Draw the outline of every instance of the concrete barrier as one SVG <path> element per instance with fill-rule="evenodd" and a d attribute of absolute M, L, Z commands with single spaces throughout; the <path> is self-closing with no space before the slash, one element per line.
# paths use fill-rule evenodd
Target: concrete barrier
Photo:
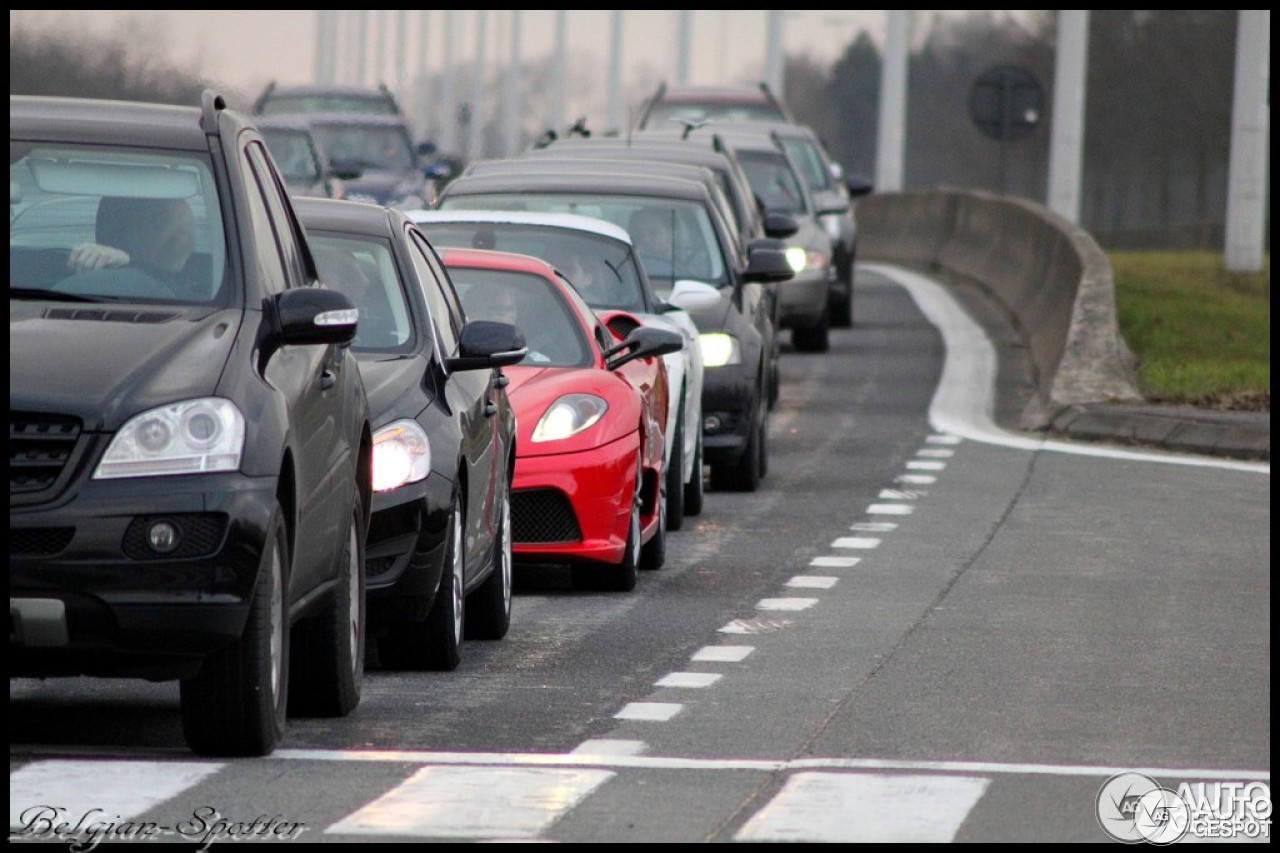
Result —
<path fill-rule="evenodd" d="M 858 260 L 877 260 L 950 276 L 958 276 L 982 286 L 1007 308 L 1025 339 L 1036 379 L 1037 397 L 1023 414 L 1024 427 L 1041 428 L 1063 407 L 1096 402 L 1143 399 L 1136 389 L 1132 356 L 1123 341 L 1116 320 L 1112 272 L 1105 253 L 1087 232 L 1034 202 L 973 191 L 933 190 L 873 194 L 858 201 Z"/>

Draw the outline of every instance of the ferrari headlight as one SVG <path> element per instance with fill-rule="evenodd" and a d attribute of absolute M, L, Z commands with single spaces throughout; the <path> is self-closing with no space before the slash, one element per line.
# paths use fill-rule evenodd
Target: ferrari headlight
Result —
<path fill-rule="evenodd" d="M 734 336 L 720 332 L 701 334 L 699 339 L 701 351 L 703 356 L 704 367 L 718 367 L 730 364 L 736 364 L 741 362 L 741 354 L 739 342 Z"/>
<path fill-rule="evenodd" d="M 94 479 L 106 479 L 233 471 L 240 466 L 246 430 L 245 418 L 233 402 L 219 398 L 202 398 L 168 405 L 144 412 L 130 419 L 113 438 L 93 475 Z"/>
<path fill-rule="evenodd" d="M 394 422 L 376 431 L 373 437 L 372 477 L 374 490 L 380 492 L 388 491 L 426 478 L 431 469 L 431 457 L 429 437 L 416 421 L 406 419 Z"/>
<path fill-rule="evenodd" d="M 605 400 L 597 396 L 589 394 L 568 394 L 557 399 L 546 411 L 539 420 L 532 434 L 532 442 L 544 442 L 566 439 L 587 429 L 600 420 L 607 410 L 608 406 Z"/>

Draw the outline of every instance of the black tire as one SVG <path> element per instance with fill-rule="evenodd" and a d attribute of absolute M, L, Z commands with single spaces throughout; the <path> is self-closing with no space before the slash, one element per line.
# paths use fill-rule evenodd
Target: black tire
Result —
<path fill-rule="evenodd" d="M 440 587 L 424 624 L 427 641 L 425 652 L 427 669 L 439 671 L 452 671 L 461 663 L 461 646 L 465 629 L 465 553 L 464 549 L 465 505 L 456 495 L 452 506 L 449 531 L 447 535 L 445 561 Z"/>
<path fill-rule="evenodd" d="M 693 466 L 693 475 L 689 482 L 684 486 L 684 513 L 686 517 L 697 517 L 702 513 L 704 500 L 703 443 L 701 428 L 699 428 L 698 435 L 695 445 L 695 454 Z"/>
<path fill-rule="evenodd" d="M 495 542 L 491 575 L 466 599 L 465 608 L 464 631 L 467 639 L 488 640 L 499 640 L 505 637 L 509 630 L 512 607 L 513 574 L 512 533 L 510 510 L 511 504 L 509 484 L 502 492 L 498 535 Z"/>
<path fill-rule="evenodd" d="M 767 380 L 768 409 L 774 409 L 780 397 L 780 368 L 778 355 L 776 354 L 769 361 L 769 366 Z"/>
<path fill-rule="evenodd" d="M 260 756 L 270 754 L 282 739 L 286 723 L 289 679 L 289 628 L 287 582 L 290 571 L 290 554 L 282 508 L 276 504 L 243 636 L 238 640 L 206 658 L 198 675 L 180 683 L 180 707 L 185 740 L 195 753 L 207 756 Z"/>
<path fill-rule="evenodd" d="M 366 622 L 364 556 L 365 537 L 363 499 L 358 488 L 354 488 L 353 505 L 344 541 L 333 598 L 321 614 L 298 625 L 294 630 L 290 665 L 294 683 L 289 699 L 289 712 L 300 716 L 345 717 L 360 703 L 364 674 Z"/>
<path fill-rule="evenodd" d="M 676 429 L 671 456 L 666 474 L 666 504 L 664 522 L 667 530 L 676 531 L 682 529 L 685 513 L 685 495 L 683 475 L 684 465 L 684 430 L 685 406 L 683 399 L 678 409 Z"/>
<path fill-rule="evenodd" d="M 850 328 L 854 325 L 853 308 L 854 280 L 854 259 L 850 257 L 841 276 L 841 284 L 839 290 L 833 290 L 830 305 L 830 325 L 834 328 Z"/>
<path fill-rule="evenodd" d="M 767 415 L 762 415 L 759 425 L 758 441 L 759 445 L 759 475 L 761 479 L 767 476 L 769 469 L 769 453 L 768 430 L 768 422 Z"/>
<path fill-rule="evenodd" d="M 658 522 L 655 526 L 655 531 L 649 540 L 642 545 L 638 566 L 639 569 L 649 571 L 658 570 L 664 565 L 666 553 L 666 529 L 662 519 L 666 511 L 667 503 L 669 499 L 664 486 L 659 491 Z"/>
<path fill-rule="evenodd" d="M 828 311 L 824 309 L 821 318 L 810 326 L 796 327 L 792 330 L 792 343 L 796 350 L 802 352 L 827 352 L 829 348 L 829 324 Z"/>

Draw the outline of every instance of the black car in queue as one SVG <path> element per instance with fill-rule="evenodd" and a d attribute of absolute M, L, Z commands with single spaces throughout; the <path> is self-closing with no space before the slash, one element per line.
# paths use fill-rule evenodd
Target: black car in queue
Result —
<path fill-rule="evenodd" d="M 768 417 L 771 379 L 776 377 L 775 334 L 767 288 L 770 283 L 789 279 L 793 274 L 776 242 L 765 237 L 741 252 L 705 186 L 701 182 L 628 172 L 623 162 L 612 170 L 602 166 L 594 171 L 462 176 L 450 183 L 438 205 L 440 209 L 489 209 L 576 213 L 610 221 L 635 235 L 637 222 L 656 218 L 673 226 L 658 262 L 641 260 L 660 297 L 669 298 L 677 280 L 696 280 L 715 286 L 717 294 L 676 303 L 690 314 L 699 330 L 704 366 L 703 404 L 705 460 L 710 467 L 712 489 L 755 492 L 768 467 Z"/>
<path fill-rule="evenodd" d="M 381 664 L 398 669 L 453 670 L 460 662 L 463 637 L 493 640 L 504 638 L 510 625 L 512 584 L 511 480 L 515 462 L 515 420 L 500 368 L 522 360 L 525 340 L 513 325 L 482 321 L 467 323 L 447 273 L 422 232 L 400 211 L 363 203 L 301 198 L 296 204 L 325 281 L 348 294 L 362 313 L 358 332 L 352 344 L 369 398 L 373 431 L 373 507 L 366 552 L 369 633 L 375 638 Z"/>
<path fill-rule="evenodd" d="M 368 402 L 350 344 L 358 314 L 345 294 L 322 287 L 304 230 L 260 134 L 213 91 L 205 91 L 200 108 L 79 99 L 10 96 L 10 677 L 82 676 L 180 681 L 179 702 L 186 743 L 201 755 L 262 755 L 272 752 L 283 736 L 287 714 L 345 716 L 359 703 L 365 669 L 364 546 L 371 495 L 371 437 Z"/>

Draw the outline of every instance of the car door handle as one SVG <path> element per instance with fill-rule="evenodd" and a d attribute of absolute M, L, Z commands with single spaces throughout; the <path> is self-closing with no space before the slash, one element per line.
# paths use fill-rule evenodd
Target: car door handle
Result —
<path fill-rule="evenodd" d="M 320 374 L 319 383 L 321 390 L 329 390 L 335 386 L 337 379 L 335 372 L 331 370 L 325 370 Z"/>
<path fill-rule="evenodd" d="M 492 400 L 485 400 L 484 413 L 485 417 L 491 417 L 497 414 L 498 410 L 497 404 Z"/>

